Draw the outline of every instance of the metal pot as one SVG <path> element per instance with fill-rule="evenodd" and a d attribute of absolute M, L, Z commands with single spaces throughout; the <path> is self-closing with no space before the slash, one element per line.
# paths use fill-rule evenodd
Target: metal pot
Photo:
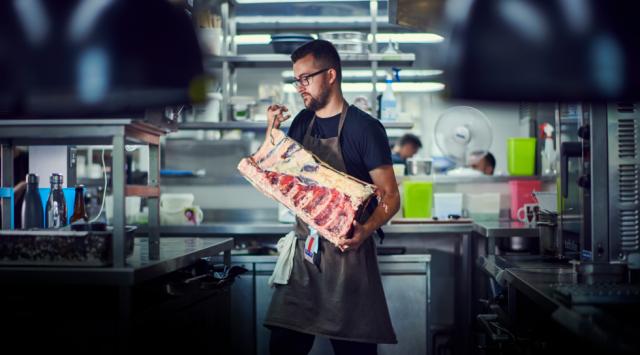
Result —
<path fill-rule="evenodd" d="M 409 158 L 406 163 L 407 173 L 409 175 L 431 175 L 432 160 L 423 158 Z"/>
<path fill-rule="evenodd" d="M 367 33 L 354 31 L 334 31 L 330 32 L 323 32 L 319 33 L 319 38 L 325 40 L 332 41 L 330 42 L 339 41 L 348 41 L 364 43 L 368 42 L 367 37 Z"/>

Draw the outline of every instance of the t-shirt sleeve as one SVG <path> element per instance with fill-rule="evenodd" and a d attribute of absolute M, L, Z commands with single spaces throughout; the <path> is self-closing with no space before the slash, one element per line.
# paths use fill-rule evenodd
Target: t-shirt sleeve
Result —
<path fill-rule="evenodd" d="M 366 126 L 366 132 L 362 136 L 362 152 L 363 162 L 367 170 L 370 171 L 384 165 L 392 165 L 391 152 L 388 139 L 385 128 L 383 126 L 378 120 L 371 119 Z"/>
<path fill-rule="evenodd" d="M 293 120 L 287 132 L 287 135 L 299 143 L 302 143 L 303 138 L 305 133 L 306 125 L 304 124 L 306 115 L 306 110 L 301 110 L 296 116 Z"/>

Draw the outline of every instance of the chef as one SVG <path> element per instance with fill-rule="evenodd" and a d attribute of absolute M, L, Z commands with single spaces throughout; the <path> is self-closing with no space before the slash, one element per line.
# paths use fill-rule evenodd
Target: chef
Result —
<path fill-rule="evenodd" d="M 489 152 L 473 152 L 469 160 L 469 166 L 473 169 L 481 172 L 485 175 L 494 175 L 495 168 L 496 162 L 495 158 L 493 154 Z"/>
<path fill-rule="evenodd" d="M 330 339 L 335 354 L 377 354 L 377 343 L 398 343 L 390 319 L 379 271 L 373 234 L 399 210 L 399 194 L 393 170 L 388 139 L 381 123 L 356 107 L 347 103 L 342 95 L 340 57 L 331 43 L 323 40 L 314 40 L 298 48 L 291 56 L 294 74 L 294 84 L 306 107 L 293 120 L 288 135 L 335 169 L 377 186 L 381 197 L 380 202 L 371 203 L 367 218 L 354 223 L 352 238 L 344 237 L 337 247 L 322 238 L 317 238 L 319 246 L 313 258 L 305 258 L 305 243 L 315 232 L 298 218 L 295 225 L 296 242 L 291 273 L 287 284 L 277 284 L 264 323 L 271 331 L 270 354 L 307 354 L 311 349 L 316 335 Z M 289 117 L 288 109 L 281 105 L 272 105 L 267 111 L 269 127 L 277 127 Z"/>
<path fill-rule="evenodd" d="M 401 137 L 393 148 L 392 156 L 392 160 L 394 164 L 405 164 L 406 160 L 414 156 L 419 150 L 422 146 L 422 142 L 417 136 L 413 134 L 408 133 Z"/>

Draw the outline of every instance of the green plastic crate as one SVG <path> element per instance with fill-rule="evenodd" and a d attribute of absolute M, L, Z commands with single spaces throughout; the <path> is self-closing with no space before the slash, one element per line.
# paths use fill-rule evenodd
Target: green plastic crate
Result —
<path fill-rule="evenodd" d="M 516 176 L 531 176 L 535 174 L 536 142 L 536 138 L 526 138 L 516 137 L 514 138 L 509 138 L 507 144 L 507 162 L 509 175 Z"/>
<path fill-rule="evenodd" d="M 433 182 L 409 181 L 405 181 L 403 184 L 403 214 L 405 218 L 428 218 L 432 216 L 433 186 Z"/>

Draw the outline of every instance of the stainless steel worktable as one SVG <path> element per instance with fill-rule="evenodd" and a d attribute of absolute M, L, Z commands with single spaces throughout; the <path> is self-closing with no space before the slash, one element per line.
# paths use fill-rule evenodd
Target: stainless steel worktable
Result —
<path fill-rule="evenodd" d="M 156 260 L 150 260 L 148 238 L 136 238 L 133 254 L 127 261 L 125 268 L 104 267 L 102 268 L 56 267 L 0 266 L 0 282 L 35 283 L 59 283 L 113 286 L 131 286 L 172 272 L 192 264 L 202 257 L 214 256 L 224 252 L 227 259 L 234 243 L 232 238 L 201 238 L 185 237 L 181 238 L 160 238 L 160 257 Z"/>
<path fill-rule="evenodd" d="M 539 233 L 536 227 L 517 221 L 510 221 L 479 221 L 473 223 L 473 231 L 488 238 L 519 237 L 530 237 L 535 238 L 539 237 Z"/>
<path fill-rule="evenodd" d="M 386 225 L 382 227 L 385 234 L 456 234 L 474 232 L 488 238 L 515 237 L 538 237 L 538 229 L 516 221 L 487 221 L 482 222 L 451 224 L 396 224 Z M 238 236 L 283 235 L 293 230 L 293 224 L 263 221 L 254 222 L 234 222 L 206 223 L 196 226 L 160 226 L 160 233 L 166 235 L 225 235 Z M 146 226 L 141 226 L 139 230 L 144 231 Z"/>
<path fill-rule="evenodd" d="M 270 222 L 256 222 L 240 223 L 237 222 L 233 223 L 207 223 L 196 226 L 160 226 L 160 234 L 169 235 L 229 235 L 233 236 L 250 235 L 256 236 L 261 235 L 283 235 L 293 230 L 293 224 Z M 462 223 L 458 224 L 400 224 L 386 225 L 382 227 L 383 231 L 387 234 L 449 234 L 470 233 L 473 228 L 472 223 Z M 144 231 L 144 225 L 139 230 Z"/>
<path fill-rule="evenodd" d="M 554 284 L 570 285 L 578 283 L 578 278 L 572 267 L 568 262 L 535 255 L 525 255 L 521 256 L 487 256 L 478 258 L 478 266 L 503 286 L 512 286 L 543 309 L 551 314 L 551 318 L 578 336 L 592 341 L 615 352 L 626 352 L 639 346 L 638 341 L 633 337 L 629 337 L 629 324 L 621 321 L 620 317 L 609 309 L 593 305 L 572 305 L 561 302 L 554 294 Z M 509 291 L 509 303 L 518 303 L 510 298 L 515 294 Z M 610 339 L 617 339 L 613 343 Z"/>

